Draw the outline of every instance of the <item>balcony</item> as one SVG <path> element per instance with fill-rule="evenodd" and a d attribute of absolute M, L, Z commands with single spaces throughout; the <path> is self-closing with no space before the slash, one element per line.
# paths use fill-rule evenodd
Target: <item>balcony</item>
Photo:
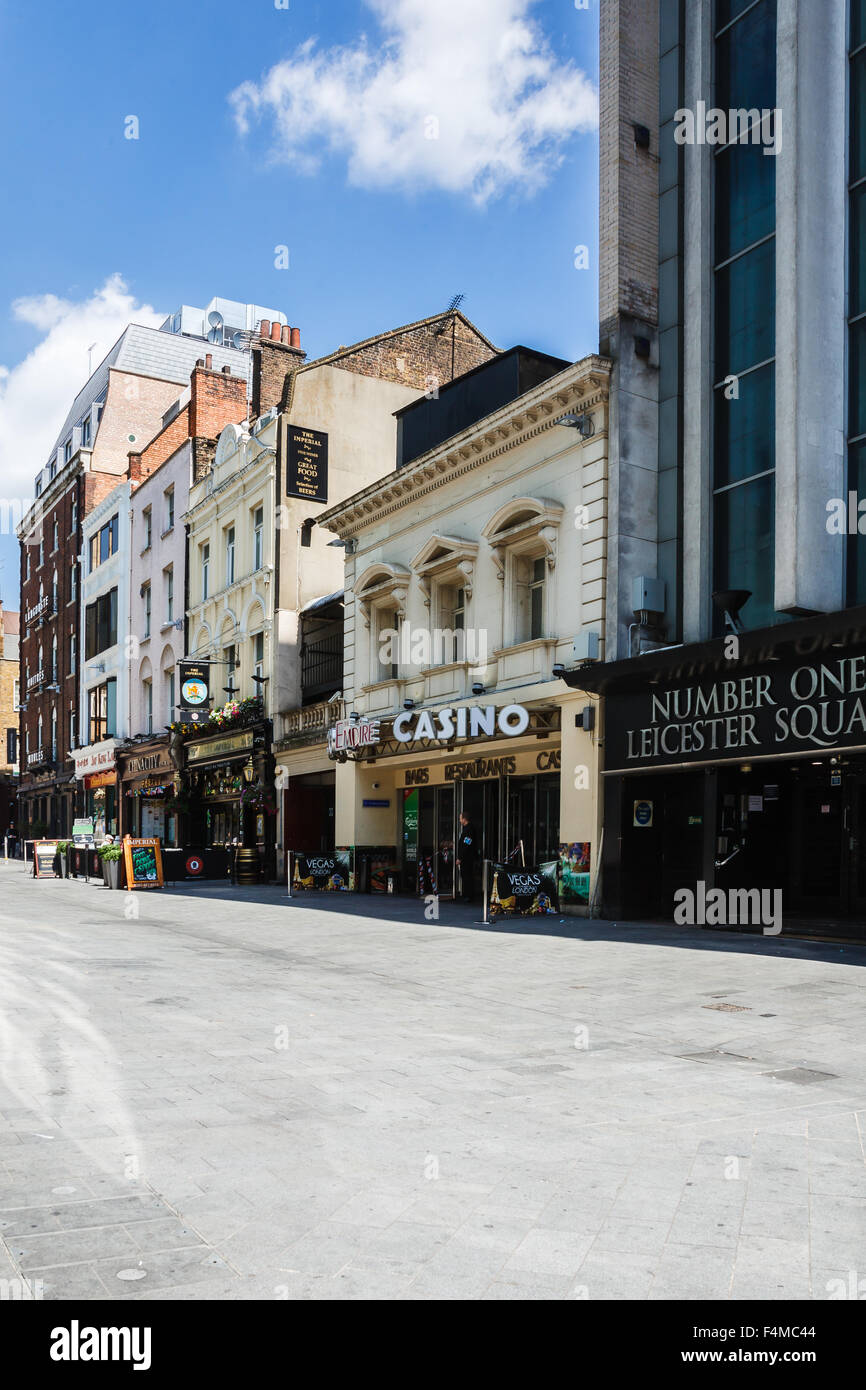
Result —
<path fill-rule="evenodd" d="M 281 742 L 310 742 L 325 741 L 328 729 L 338 720 L 345 718 L 346 710 L 345 700 L 339 699 L 307 706 L 287 712 L 282 717 Z"/>

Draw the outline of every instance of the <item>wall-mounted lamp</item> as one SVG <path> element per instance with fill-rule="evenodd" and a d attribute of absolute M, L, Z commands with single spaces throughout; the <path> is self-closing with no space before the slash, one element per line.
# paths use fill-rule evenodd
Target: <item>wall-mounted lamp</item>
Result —
<path fill-rule="evenodd" d="M 591 415 L 585 413 L 568 413 L 556 420 L 557 424 L 565 427 L 577 429 L 585 440 L 589 438 L 594 434 L 594 426 Z"/>

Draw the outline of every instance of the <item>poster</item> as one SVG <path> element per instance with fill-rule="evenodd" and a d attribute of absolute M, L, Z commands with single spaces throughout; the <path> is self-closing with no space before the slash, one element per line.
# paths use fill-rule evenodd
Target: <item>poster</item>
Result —
<path fill-rule="evenodd" d="M 309 890 L 318 891 L 349 891 L 354 885 L 351 867 L 351 850 L 338 849 L 326 854 L 308 854 L 298 853 L 294 855 L 292 883 L 293 891 Z"/>
<path fill-rule="evenodd" d="M 148 839 L 136 839 L 126 836 L 123 842 L 124 857 L 126 872 L 126 885 L 128 889 L 140 888 L 145 889 L 163 887 L 164 878 L 160 842 L 158 838 Z"/>
<path fill-rule="evenodd" d="M 54 865 L 57 854 L 58 841 L 34 841 L 34 877 L 54 877 Z"/>
<path fill-rule="evenodd" d="M 590 841 L 560 845 L 561 893 L 561 902 L 588 904 L 589 896 L 591 849 Z"/>
<path fill-rule="evenodd" d="M 501 863 L 491 862 L 488 868 L 488 914 L 491 920 L 498 916 L 539 915 L 552 914 L 558 912 L 557 871 L 557 861 L 553 860 L 536 865 L 517 868 Z"/>

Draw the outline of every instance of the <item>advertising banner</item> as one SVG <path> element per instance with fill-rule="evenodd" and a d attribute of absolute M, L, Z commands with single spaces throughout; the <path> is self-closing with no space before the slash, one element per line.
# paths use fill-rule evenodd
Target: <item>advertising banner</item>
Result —
<path fill-rule="evenodd" d="M 354 887 L 350 849 L 338 849 L 329 853 L 307 854 L 299 852 L 294 855 L 292 890 L 335 891 L 348 891 Z"/>
<path fill-rule="evenodd" d="M 182 661 L 178 663 L 179 677 L 180 708 L 189 718 L 192 723 L 204 722 L 209 715 L 210 695 L 210 663 L 206 661 Z"/>
<path fill-rule="evenodd" d="M 560 845 L 561 903 L 589 904 L 590 861 L 591 847 L 588 841 Z"/>
<path fill-rule="evenodd" d="M 286 496 L 327 503 L 328 497 L 328 435 L 319 431 L 289 425 L 287 434 L 286 483 Z"/>
<path fill-rule="evenodd" d="M 558 913 L 557 860 L 552 860 L 535 866 L 515 867 L 502 863 L 491 862 L 488 867 L 489 887 L 488 913 L 491 920 L 500 916 L 541 915 Z"/>

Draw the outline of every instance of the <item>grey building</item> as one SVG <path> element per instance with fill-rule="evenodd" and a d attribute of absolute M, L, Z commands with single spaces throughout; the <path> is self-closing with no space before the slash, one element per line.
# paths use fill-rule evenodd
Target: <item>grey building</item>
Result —
<path fill-rule="evenodd" d="M 866 381 L 866 3 L 862 0 L 601 0 L 601 350 L 612 357 L 607 623 L 602 663 L 568 672 L 568 683 L 603 694 L 605 794 L 602 898 L 608 916 L 670 916 L 681 887 L 781 889 L 787 930 L 803 920 L 811 930 L 866 932 Z"/>

